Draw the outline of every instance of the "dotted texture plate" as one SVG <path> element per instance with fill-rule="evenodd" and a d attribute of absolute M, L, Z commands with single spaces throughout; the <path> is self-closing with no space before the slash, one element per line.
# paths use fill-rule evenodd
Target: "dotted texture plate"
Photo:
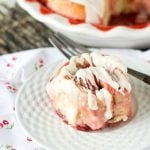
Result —
<path fill-rule="evenodd" d="M 150 131 L 149 127 L 150 123 L 150 86 L 147 85 L 136 79 L 131 76 L 131 82 L 133 90 L 134 98 L 136 101 L 138 106 L 136 115 L 126 124 L 122 126 L 111 129 L 107 129 L 99 131 L 93 132 L 86 132 L 78 131 L 67 125 L 63 123 L 53 110 L 49 101 L 48 96 L 45 89 L 47 82 L 61 62 L 56 63 L 52 64 L 47 67 L 40 70 L 35 73 L 23 86 L 18 94 L 16 104 L 16 111 L 18 120 L 23 128 L 33 139 L 44 147 L 51 150 L 67 150 L 65 149 L 74 150 L 134 150 L 132 149 L 140 150 L 144 150 L 150 148 Z"/>

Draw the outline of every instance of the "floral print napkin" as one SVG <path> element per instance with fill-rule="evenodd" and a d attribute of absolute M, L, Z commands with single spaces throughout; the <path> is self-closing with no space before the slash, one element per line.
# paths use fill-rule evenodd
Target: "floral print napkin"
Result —
<path fill-rule="evenodd" d="M 65 58 L 59 51 L 54 48 L 39 48 L 41 49 L 36 49 L 22 52 L 5 55 L 1 56 L 0 59 L 0 150 L 44 150 L 44 149 L 32 140 L 32 138 L 27 135 L 23 131 L 19 125 L 16 119 L 15 112 L 15 98 L 18 91 L 21 86 L 28 78 L 31 75 L 42 67 L 46 65 Z M 150 51 L 143 52 L 139 51 L 131 50 L 119 50 L 113 49 L 115 50 L 106 49 L 108 50 L 101 50 L 101 52 L 104 52 L 117 54 L 121 56 L 130 55 L 130 56 L 145 60 L 150 62 Z M 95 50 L 97 49 L 92 49 Z"/>

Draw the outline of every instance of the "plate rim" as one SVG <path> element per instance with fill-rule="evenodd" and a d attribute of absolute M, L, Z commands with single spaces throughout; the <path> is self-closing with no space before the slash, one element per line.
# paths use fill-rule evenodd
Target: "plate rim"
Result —
<path fill-rule="evenodd" d="M 44 68 L 41 68 L 32 74 L 23 84 L 19 89 L 19 90 L 15 99 L 15 114 L 17 122 L 19 126 L 23 131 L 25 134 L 26 135 L 30 137 L 31 137 L 31 140 L 32 138 L 34 142 L 42 147 L 46 149 L 50 149 L 49 148 L 38 141 L 26 128 L 21 121 L 20 117 L 21 119 L 19 112 L 19 98 L 22 91 L 28 82 L 29 81 L 39 72 L 42 72 L 40 71 L 46 69 L 46 67 L 42 67 Z"/>
<path fill-rule="evenodd" d="M 50 148 L 45 145 L 41 143 L 29 132 L 20 120 L 22 120 L 19 118 L 21 118 L 18 112 L 19 112 L 19 105 L 18 107 L 19 103 L 19 98 L 22 91 L 28 82 L 29 81 L 37 74 L 43 70 L 49 69 L 47 68 L 51 65 L 55 66 L 56 70 L 60 65 L 60 64 L 65 63 L 63 62 L 67 60 L 63 59 L 60 59 L 58 60 L 48 64 L 47 65 L 43 67 L 31 74 L 19 89 L 15 99 L 15 114 L 17 122 L 19 126 L 27 136 L 31 137 L 31 140 L 32 138 L 34 142 L 43 148 L 47 149 L 47 150 Z M 55 71 L 52 73 L 53 74 Z"/>

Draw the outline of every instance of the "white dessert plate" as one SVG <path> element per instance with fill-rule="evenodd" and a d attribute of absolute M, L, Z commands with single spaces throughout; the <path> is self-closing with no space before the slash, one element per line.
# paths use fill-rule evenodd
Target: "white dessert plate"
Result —
<path fill-rule="evenodd" d="M 49 79 L 52 75 L 56 69 L 63 61 L 58 61 L 38 71 L 30 77 L 27 81 L 22 87 L 19 92 L 16 101 L 16 112 L 18 121 L 26 133 L 34 140 L 45 148 L 51 150 L 67 150 L 65 149 L 74 150 L 134 150 L 132 149 L 141 150 L 146 150 L 150 149 L 150 141 L 149 143 L 150 136 L 150 132 L 149 128 L 150 122 L 150 87 L 137 79 L 131 77 L 131 82 L 133 90 L 134 108 L 138 108 L 136 112 L 132 119 L 128 122 L 117 127 L 103 129 L 103 130 L 92 132 L 84 132 L 76 130 L 62 122 L 62 120 L 57 116 L 52 108 L 50 103 L 45 89 Z"/>
<path fill-rule="evenodd" d="M 150 26 L 140 29 L 135 29 L 127 27 L 120 26 L 116 26 L 116 27 L 108 31 L 103 31 L 87 23 L 84 23 L 76 25 L 70 24 L 67 18 L 64 17 L 57 14 L 42 14 L 40 11 L 40 5 L 38 2 L 34 1 L 35 2 L 30 2 L 26 0 L 18 0 L 19 5 L 24 9 L 32 16 L 39 21 L 42 22 L 49 27 L 52 28 L 57 31 L 61 32 L 73 40 L 82 44 L 94 47 L 109 47 L 130 48 L 148 48 L 150 45 Z"/>

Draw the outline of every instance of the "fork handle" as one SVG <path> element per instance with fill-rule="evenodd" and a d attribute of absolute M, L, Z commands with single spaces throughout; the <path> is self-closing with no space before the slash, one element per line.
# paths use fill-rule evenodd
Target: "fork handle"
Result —
<path fill-rule="evenodd" d="M 143 73 L 137 71 L 130 68 L 128 68 L 128 73 L 134 76 L 140 80 L 141 80 L 149 85 L 150 85 L 150 76 Z"/>
<path fill-rule="evenodd" d="M 144 82 L 150 85 L 150 76 L 146 76 L 143 80 Z"/>

